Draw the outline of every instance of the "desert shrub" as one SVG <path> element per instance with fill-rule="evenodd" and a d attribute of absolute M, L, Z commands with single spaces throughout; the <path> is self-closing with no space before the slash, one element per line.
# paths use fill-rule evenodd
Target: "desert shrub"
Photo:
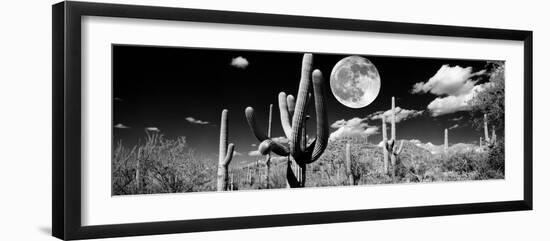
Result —
<path fill-rule="evenodd" d="M 503 174 L 505 170 L 505 154 L 504 141 L 503 139 L 499 139 L 490 149 L 488 155 L 488 163 L 491 169 L 501 173 Z"/>
<path fill-rule="evenodd" d="M 462 173 L 474 171 L 475 167 L 475 163 L 477 162 L 473 153 L 455 153 L 443 158 L 442 167 L 443 167 L 443 171 L 452 172 L 456 172 L 460 174 Z"/>
<path fill-rule="evenodd" d="M 125 148 L 120 141 L 114 152 L 112 164 L 112 191 L 114 195 L 127 194 L 189 192 L 214 190 L 216 166 L 213 162 L 199 158 L 192 149 L 188 148 L 184 137 L 177 138 L 172 140 L 164 138 L 162 135 L 147 132 L 147 136 L 145 144 L 136 146 L 131 149 Z M 135 176 L 138 169 L 140 174 L 139 186 Z"/>
<path fill-rule="evenodd" d="M 122 142 L 118 142 L 116 148 L 113 152 L 112 169 L 112 194 L 130 194 L 137 193 L 138 191 L 135 184 L 135 180 L 136 170 L 135 166 L 136 152 L 135 154 L 136 146 L 131 149 L 125 148 L 122 144 Z"/>
<path fill-rule="evenodd" d="M 439 161 L 441 162 L 441 169 L 442 173 L 449 172 L 458 175 L 457 179 L 462 180 L 480 180 L 496 178 L 503 178 L 504 174 L 504 146 L 499 144 L 494 146 L 487 152 L 467 151 L 469 152 L 458 152 L 452 153 L 447 156 L 444 155 L 440 157 Z M 442 180 L 449 180 L 448 176 L 442 176 Z M 450 179 L 453 180 L 456 178 L 451 177 Z"/>

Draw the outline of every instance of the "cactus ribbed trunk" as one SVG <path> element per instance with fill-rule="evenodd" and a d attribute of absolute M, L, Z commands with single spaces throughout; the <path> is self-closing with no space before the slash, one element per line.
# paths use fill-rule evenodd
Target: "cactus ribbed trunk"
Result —
<path fill-rule="evenodd" d="M 225 108 L 222 112 L 220 124 L 220 129 L 219 152 L 219 158 L 217 174 L 217 191 L 224 191 L 228 190 L 229 177 L 228 176 L 228 166 L 232 159 L 234 149 L 234 145 L 232 143 L 228 145 L 228 129 L 227 125 L 228 119 L 227 114 L 228 116 L 228 112 Z"/>
<path fill-rule="evenodd" d="M 351 152 L 351 144 L 347 141 L 345 147 L 345 158 L 346 168 L 348 179 L 349 186 L 350 185 L 355 185 L 352 167 Z"/>
<path fill-rule="evenodd" d="M 490 142 L 489 135 L 488 127 L 487 114 L 484 114 L 484 128 L 485 142 L 488 143 Z"/>
<path fill-rule="evenodd" d="M 449 129 L 445 128 L 444 133 L 444 150 L 446 154 L 448 150 L 448 130 Z"/>
<path fill-rule="evenodd" d="M 479 147 L 482 148 L 483 146 L 483 142 L 482 137 L 480 137 L 479 142 Z"/>
<path fill-rule="evenodd" d="M 247 180 L 248 184 L 252 184 L 252 179 L 251 170 L 250 166 L 247 166 Z"/>
<path fill-rule="evenodd" d="M 396 139 L 396 126 L 395 109 L 395 97 L 392 97 L 392 104 L 391 124 L 391 139 L 395 141 Z"/>
<path fill-rule="evenodd" d="M 396 143 L 396 127 L 395 108 L 395 97 L 392 96 L 392 100 L 391 123 L 391 139 L 392 145 L 390 152 L 391 156 L 392 176 L 395 180 L 396 172 L 396 154 L 394 150 L 393 150 Z"/>
<path fill-rule="evenodd" d="M 384 168 L 384 172 L 387 176 L 389 173 L 389 160 L 388 156 L 389 154 L 387 148 L 386 148 L 388 143 L 387 134 L 387 130 L 385 117 L 386 116 L 382 115 L 382 134 L 383 138 L 382 142 L 383 146 L 383 154 Z"/>
<path fill-rule="evenodd" d="M 138 191 L 141 190 L 141 184 L 140 167 L 140 161 L 142 157 L 142 147 L 138 148 L 137 158 L 136 167 L 135 177 L 136 181 L 136 188 Z"/>
<path fill-rule="evenodd" d="M 266 188 L 269 189 L 270 187 L 270 175 L 271 157 L 271 152 L 269 152 L 266 157 Z M 269 111 L 268 128 L 267 137 L 270 138 L 271 138 L 272 119 L 273 104 L 270 104 Z"/>

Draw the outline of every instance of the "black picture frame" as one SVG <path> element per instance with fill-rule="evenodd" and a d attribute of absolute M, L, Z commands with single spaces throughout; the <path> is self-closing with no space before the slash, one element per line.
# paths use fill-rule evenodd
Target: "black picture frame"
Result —
<path fill-rule="evenodd" d="M 283 226 L 389 219 L 510 211 L 532 210 L 532 74 L 533 32 L 527 31 L 421 24 L 298 16 L 207 10 L 80 2 L 60 2 L 52 6 L 53 42 L 53 75 L 53 141 L 52 171 L 53 175 L 52 214 L 52 235 L 64 240 L 176 233 Z M 82 16 L 95 16 L 201 22 L 306 28 L 436 36 L 464 37 L 473 38 L 523 41 L 524 45 L 524 174 L 523 199 L 498 202 L 472 203 L 396 208 L 375 209 L 275 215 L 155 222 L 123 224 L 88 226 L 81 226 L 81 82 L 81 20 Z"/>

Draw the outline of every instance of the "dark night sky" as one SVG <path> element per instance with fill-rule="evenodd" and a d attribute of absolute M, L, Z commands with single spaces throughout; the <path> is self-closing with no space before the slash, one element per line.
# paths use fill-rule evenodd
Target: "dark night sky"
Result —
<path fill-rule="evenodd" d="M 126 145 L 133 145 L 145 138 L 144 128 L 155 127 L 168 138 L 185 136 L 190 147 L 195 149 L 202 155 L 213 159 L 217 158 L 220 114 L 223 109 L 229 109 L 229 141 L 235 143 L 236 149 L 243 156 L 237 156 L 241 161 L 256 159 L 247 154 L 257 148 L 250 145 L 258 143 L 246 124 L 244 109 L 248 106 L 254 107 L 260 124 L 267 129 L 267 119 L 269 104 L 274 104 L 273 115 L 273 136 L 284 136 L 280 123 L 277 98 L 279 92 L 296 95 L 299 82 L 302 53 L 286 52 L 263 52 L 259 51 L 127 46 L 115 45 L 113 49 L 113 129 L 114 141 L 122 140 Z M 369 106 L 359 109 L 349 108 L 339 103 L 330 91 L 329 80 L 332 68 L 339 60 L 350 55 L 326 54 L 314 53 L 313 67 L 321 70 L 325 78 L 328 101 L 329 125 L 341 119 L 348 120 L 355 117 L 363 118 L 374 112 L 391 109 L 391 96 L 396 96 L 396 106 L 409 110 L 424 111 L 421 115 L 397 123 L 397 139 L 417 139 L 425 143 L 443 144 L 443 129 L 456 124 L 460 126 L 449 131 L 450 143 L 473 143 L 478 141 L 482 133 L 473 129 L 469 122 L 469 112 L 461 111 L 437 116 L 433 116 L 427 107 L 438 95 L 430 93 L 410 93 L 415 83 L 426 82 L 445 65 L 463 68 L 471 67 L 471 74 L 487 69 L 487 61 L 393 57 L 361 55 L 376 65 L 381 77 L 381 89 L 377 98 Z M 239 68 L 231 65 L 231 60 L 240 55 L 248 61 L 246 68 Z M 488 74 L 480 74 L 471 77 L 477 86 L 488 81 Z M 378 143 L 381 139 L 381 134 L 369 135 L 369 142 Z M 314 135 L 314 121 L 309 121 L 308 132 Z M 368 121 L 369 126 L 381 126 L 381 120 Z M 190 123 L 188 116 L 204 122 Z M 310 105 L 310 115 L 314 115 L 313 105 Z"/>

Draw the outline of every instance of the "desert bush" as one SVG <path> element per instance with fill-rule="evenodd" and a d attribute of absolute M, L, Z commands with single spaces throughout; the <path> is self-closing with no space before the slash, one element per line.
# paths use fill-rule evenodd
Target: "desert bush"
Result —
<path fill-rule="evenodd" d="M 448 172 L 456 173 L 458 180 L 482 180 L 496 178 L 504 178 L 504 149 L 503 145 L 496 145 L 487 152 L 467 151 L 469 152 L 456 152 L 449 155 L 440 157 L 441 165 L 441 170 L 443 173 Z M 443 180 L 449 180 L 449 177 L 442 177 Z M 453 176 L 450 180 L 455 180 Z"/>
<path fill-rule="evenodd" d="M 192 192 L 214 190 L 214 180 L 216 168 L 212 161 L 202 159 L 198 157 L 192 149 L 188 148 L 184 137 L 180 137 L 172 140 L 164 138 L 164 136 L 154 133 L 147 132 L 147 137 L 144 144 L 136 146 L 131 149 L 125 148 L 121 142 L 119 142 L 113 153 L 114 153 L 112 164 L 112 191 L 114 195 L 129 194 L 156 193 Z M 139 168 L 140 177 L 140 186 L 137 185 L 136 174 Z"/>
<path fill-rule="evenodd" d="M 489 167 L 497 172 L 504 173 L 505 169 L 505 165 L 504 161 L 505 159 L 505 155 L 504 140 L 502 139 L 498 139 L 495 145 L 490 148 L 488 155 L 488 161 Z"/>
<path fill-rule="evenodd" d="M 137 155 L 135 152 L 136 148 L 135 146 L 131 149 L 126 148 L 123 146 L 121 141 L 119 141 L 116 148 L 113 152 L 114 154 L 112 162 L 112 191 L 111 189 L 113 195 L 122 194 L 132 194 L 138 192 L 135 182 L 136 169 L 135 160 Z"/>

